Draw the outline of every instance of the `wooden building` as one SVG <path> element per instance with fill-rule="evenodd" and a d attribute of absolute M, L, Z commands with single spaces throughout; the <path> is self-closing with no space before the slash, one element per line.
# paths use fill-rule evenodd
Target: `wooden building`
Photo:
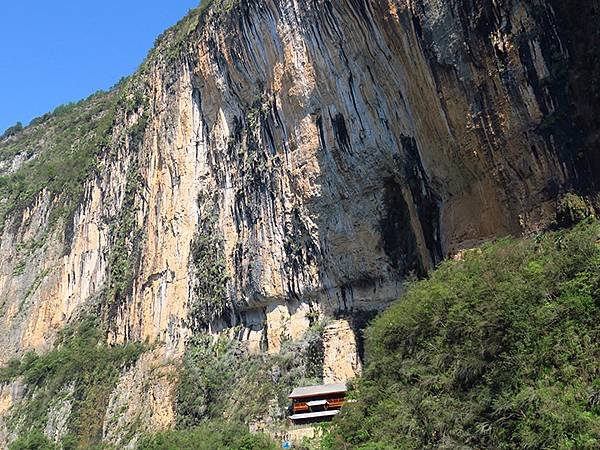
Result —
<path fill-rule="evenodd" d="M 290 420 L 296 424 L 300 424 L 331 420 L 339 411 L 345 400 L 347 388 L 345 383 L 334 383 L 336 384 L 319 385 L 315 386 L 301 387 L 294 389 L 289 396 L 292 402 L 290 409 Z"/>

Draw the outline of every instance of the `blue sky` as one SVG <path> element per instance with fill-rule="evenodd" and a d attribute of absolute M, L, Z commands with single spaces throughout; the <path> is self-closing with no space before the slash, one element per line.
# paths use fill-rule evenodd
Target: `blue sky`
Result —
<path fill-rule="evenodd" d="M 20 120 L 25 125 L 33 118 L 52 110 L 58 105 L 83 98 L 100 89 L 108 89 L 122 77 L 133 73 L 153 45 L 155 39 L 162 31 L 175 23 L 191 9 L 199 4 L 199 0 L 103 0 L 99 1 L 75 0 L 21 0 L 3 2 L 0 14 L 0 135 L 7 128 Z"/>

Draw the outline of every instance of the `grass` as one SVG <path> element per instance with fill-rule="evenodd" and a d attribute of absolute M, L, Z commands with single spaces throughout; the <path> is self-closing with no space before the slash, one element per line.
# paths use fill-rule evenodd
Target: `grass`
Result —
<path fill-rule="evenodd" d="M 591 449 L 600 446 L 600 269 L 600 224 L 588 221 L 571 231 L 557 232 L 522 240 L 504 239 L 467 253 L 463 261 L 446 261 L 425 280 L 411 283 L 405 296 L 373 322 L 366 332 L 366 370 L 352 392 L 357 402 L 346 407 L 324 439 L 321 448 L 387 449 L 448 448 L 566 448 Z"/>

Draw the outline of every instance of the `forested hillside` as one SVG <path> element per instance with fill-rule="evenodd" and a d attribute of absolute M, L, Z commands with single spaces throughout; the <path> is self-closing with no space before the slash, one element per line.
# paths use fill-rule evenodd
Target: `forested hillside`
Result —
<path fill-rule="evenodd" d="M 428 279 L 411 283 L 406 294 L 387 311 L 378 317 L 367 331 L 367 365 L 363 378 L 356 381 L 354 395 L 358 402 L 348 406 L 323 442 L 326 449 L 350 448 L 373 449 L 470 448 L 591 449 L 600 447 L 600 224 L 593 222 L 580 225 L 571 231 L 552 232 L 527 239 L 502 239 L 465 253 L 462 259 L 443 263 Z"/>

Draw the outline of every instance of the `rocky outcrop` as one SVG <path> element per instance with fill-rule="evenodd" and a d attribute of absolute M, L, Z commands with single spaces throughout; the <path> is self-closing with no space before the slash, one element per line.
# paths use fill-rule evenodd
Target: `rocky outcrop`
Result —
<path fill-rule="evenodd" d="M 331 322 L 325 327 L 323 335 L 324 356 L 323 361 L 323 382 L 327 384 L 343 382 L 354 378 L 361 373 L 362 366 L 359 355 L 355 332 L 348 321 L 344 319 L 339 319 Z"/>
<path fill-rule="evenodd" d="M 102 146 L 75 213 L 53 224 L 48 220 L 60 197 L 42 190 L 20 215 L 7 218 L 0 244 L 1 343 L 3 361 L 29 348 L 50 349 L 57 331 L 85 307 L 103 316 L 110 342 L 160 341 L 166 357 L 176 357 L 184 350 L 186 337 L 197 331 L 221 332 L 249 342 L 252 349 L 276 351 L 282 338 L 300 336 L 316 317 L 376 309 L 400 295 L 405 277 L 423 274 L 446 256 L 495 236 L 534 231 L 551 225 L 562 195 L 574 191 L 593 204 L 597 187 L 598 150 L 597 51 L 590 36 L 598 36 L 598 2 L 539 0 L 518 1 L 360 0 L 302 2 L 295 0 L 214 1 L 165 33 L 137 75 L 108 95 L 119 95 L 109 138 Z M 0 148 L 24 142 L 9 163 L 0 164 L 1 174 L 15 173 L 30 156 L 25 138 L 50 119 L 5 140 Z M 591 79 L 591 95 L 586 96 L 586 79 Z M 122 383 L 130 383 L 137 375 L 127 374 Z"/>
<path fill-rule="evenodd" d="M 173 361 L 164 357 L 164 350 L 159 348 L 145 354 L 133 367 L 122 376 L 110 399 L 103 426 L 103 435 L 105 440 L 120 448 L 135 448 L 136 440 L 136 434 L 132 430 L 132 424 L 137 424 L 140 429 L 160 430 L 168 428 L 175 423 L 175 381 L 177 377 L 177 368 Z"/>
<path fill-rule="evenodd" d="M 15 404 L 22 400 L 24 389 L 23 384 L 21 380 L 18 380 L 11 383 L 7 383 L 0 388 L 0 442 L 5 447 L 7 442 L 15 439 L 14 430 L 11 430 L 7 425 L 7 420 L 10 416 L 11 410 Z"/>

